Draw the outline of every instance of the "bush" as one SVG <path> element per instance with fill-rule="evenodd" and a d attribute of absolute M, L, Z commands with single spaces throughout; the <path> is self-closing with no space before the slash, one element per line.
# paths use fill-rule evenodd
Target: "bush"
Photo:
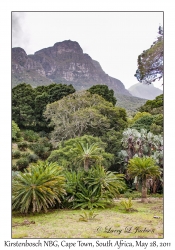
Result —
<path fill-rule="evenodd" d="M 39 158 L 36 154 L 29 154 L 28 159 L 30 163 L 32 162 L 36 162 L 40 159 Z"/>
<path fill-rule="evenodd" d="M 17 171 L 18 170 L 16 164 L 12 164 L 12 172 L 15 171 Z"/>
<path fill-rule="evenodd" d="M 49 147 L 45 147 L 44 145 L 37 143 L 30 145 L 30 147 L 34 152 L 34 153 L 40 157 L 40 158 L 44 160 L 48 158 L 50 154 L 50 150 L 49 152 L 50 148 Z"/>
<path fill-rule="evenodd" d="M 38 133 L 40 137 L 47 137 L 48 134 L 44 131 L 41 131 Z"/>
<path fill-rule="evenodd" d="M 22 151 L 27 151 L 25 150 L 29 147 L 28 146 L 27 142 L 21 142 L 19 143 L 18 144 L 18 148 Z"/>
<path fill-rule="evenodd" d="M 44 146 L 49 148 L 51 151 L 53 148 L 53 147 L 51 143 L 50 143 L 48 138 L 44 137 L 42 138 L 40 138 L 39 143 L 40 144 Z"/>
<path fill-rule="evenodd" d="M 18 126 L 15 122 L 15 121 L 12 120 L 12 139 L 13 141 L 17 141 L 17 140 L 20 136 L 20 130 Z"/>
<path fill-rule="evenodd" d="M 19 159 L 16 163 L 17 169 L 20 171 L 26 168 L 26 166 L 27 168 L 29 164 L 29 160 L 26 158 L 23 158 Z"/>
<path fill-rule="evenodd" d="M 34 142 L 38 141 L 39 137 L 37 133 L 31 130 L 26 130 L 24 133 L 24 139 L 30 142 Z"/>
<path fill-rule="evenodd" d="M 24 152 L 26 153 L 22 153 L 21 157 L 26 158 L 31 154 L 28 152 Z"/>
<path fill-rule="evenodd" d="M 18 150 L 14 151 L 12 153 L 12 158 L 17 159 L 19 159 L 21 155 L 21 152 Z"/>

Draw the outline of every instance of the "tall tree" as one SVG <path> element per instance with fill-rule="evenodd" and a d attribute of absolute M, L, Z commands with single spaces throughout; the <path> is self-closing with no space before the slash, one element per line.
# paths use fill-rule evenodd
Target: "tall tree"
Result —
<path fill-rule="evenodd" d="M 83 91 L 81 92 L 77 92 L 61 99 L 61 100 L 48 105 L 47 105 L 45 113 L 46 118 L 51 120 L 51 126 L 54 126 L 54 130 L 52 131 L 51 136 L 52 142 L 56 144 L 63 140 L 65 140 L 86 134 L 97 136 L 102 136 L 106 132 L 112 129 L 119 131 L 127 127 L 126 113 L 124 109 L 118 107 L 114 107 L 111 103 L 106 101 L 100 96 L 96 94 L 92 94 L 87 91 Z"/>
<path fill-rule="evenodd" d="M 20 128 L 31 128 L 35 126 L 35 119 L 34 110 L 35 106 L 34 102 L 36 95 L 34 89 L 28 84 L 23 83 L 18 85 L 12 89 L 12 119 L 17 123 Z"/>
<path fill-rule="evenodd" d="M 110 91 L 107 85 L 95 85 L 91 87 L 88 91 L 92 94 L 97 94 L 103 97 L 106 101 L 111 102 L 115 107 L 115 105 L 117 101 L 115 97 L 114 96 L 114 91 L 111 89 Z"/>
<path fill-rule="evenodd" d="M 163 46 L 164 48 L 163 41 L 163 27 L 159 26 L 158 36 L 157 39 L 149 49 L 143 51 L 138 57 L 137 64 L 138 62 L 138 68 L 136 72 L 135 76 L 139 82 L 150 84 L 155 81 L 158 80 L 160 80 L 163 76 Z"/>

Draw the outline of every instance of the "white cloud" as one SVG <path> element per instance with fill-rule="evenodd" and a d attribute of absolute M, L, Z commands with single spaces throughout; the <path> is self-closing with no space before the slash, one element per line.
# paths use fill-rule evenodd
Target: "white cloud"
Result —
<path fill-rule="evenodd" d="M 53 46 L 54 43 L 70 39 L 79 43 L 85 53 L 89 54 L 92 58 L 100 63 L 104 71 L 111 76 L 121 80 L 127 89 L 138 81 L 134 76 L 137 66 L 137 57 L 143 50 L 148 49 L 156 38 L 159 24 L 163 24 L 163 12 L 25 12 L 21 12 L 16 14 L 19 18 L 18 26 L 20 27 L 17 38 L 15 37 L 13 46 L 20 46 L 25 50 L 27 54 L 32 54 L 36 51 L 46 47 Z"/>

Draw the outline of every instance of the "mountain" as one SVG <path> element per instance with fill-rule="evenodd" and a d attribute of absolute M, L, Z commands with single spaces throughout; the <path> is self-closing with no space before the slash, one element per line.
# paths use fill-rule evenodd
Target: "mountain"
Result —
<path fill-rule="evenodd" d="M 32 86 L 47 85 L 51 83 L 57 83 L 72 84 L 76 90 L 87 89 L 94 85 L 99 84 L 105 84 L 110 88 L 108 89 L 113 89 L 115 94 L 118 93 L 126 95 L 131 96 L 128 90 L 126 90 L 124 84 L 119 80 L 112 77 L 105 73 L 99 63 L 91 58 L 88 54 L 85 54 L 80 46 L 76 41 L 67 40 L 66 41 L 55 43 L 54 46 L 42 49 L 36 52 L 32 55 L 27 55 L 24 49 L 18 47 L 16 48 L 12 48 L 12 87 L 18 84 L 23 82 L 31 84 Z"/>
<path fill-rule="evenodd" d="M 124 95 L 118 93 L 118 94 L 115 95 L 115 96 L 117 100 L 116 106 L 121 107 L 125 109 L 126 109 L 127 115 L 130 117 L 134 115 L 136 115 L 134 114 L 138 111 L 138 107 L 139 108 L 145 104 L 147 100 L 145 99 L 139 98 L 134 96 L 130 96 Z"/>
<path fill-rule="evenodd" d="M 151 100 L 155 99 L 155 97 L 163 93 L 163 91 L 155 87 L 151 84 L 147 85 L 148 84 L 138 83 L 136 84 L 135 84 L 128 89 L 128 90 L 133 96 L 145 99 Z"/>

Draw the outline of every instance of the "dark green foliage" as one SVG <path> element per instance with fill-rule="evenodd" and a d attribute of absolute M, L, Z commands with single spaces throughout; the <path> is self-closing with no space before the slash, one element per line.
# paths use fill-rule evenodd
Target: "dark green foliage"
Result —
<path fill-rule="evenodd" d="M 19 159 L 21 155 L 21 152 L 17 150 L 15 151 L 13 151 L 12 154 L 12 158 L 17 159 Z"/>
<path fill-rule="evenodd" d="M 72 85 L 58 84 L 52 84 L 48 86 L 49 103 L 52 103 L 63 98 L 63 97 L 68 95 L 74 93 L 75 91 L 74 87 Z"/>
<path fill-rule="evenodd" d="M 34 89 L 28 84 L 23 83 L 18 85 L 12 89 L 12 119 L 18 124 L 20 128 L 30 128 L 34 126 L 35 124 L 34 107 L 35 109 L 34 102 L 36 95 Z"/>
<path fill-rule="evenodd" d="M 31 144 L 30 147 L 34 152 L 34 153 L 40 157 L 41 159 L 45 160 L 49 157 L 50 153 L 50 149 L 49 147 L 45 147 L 45 145 L 38 143 L 34 143 L 36 144 Z"/>
<path fill-rule="evenodd" d="M 21 158 L 16 162 L 16 166 L 19 171 L 23 171 L 27 166 L 28 168 L 29 162 L 30 161 L 26 158 Z"/>
<path fill-rule="evenodd" d="M 163 114 L 163 94 L 162 94 L 158 96 L 153 100 L 150 100 L 145 103 L 144 105 L 139 108 L 139 111 L 142 112 L 148 112 L 153 115 L 158 114 Z"/>
<path fill-rule="evenodd" d="M 28 157 L 29 162 L 32 163 L 30 162 L 35 162 L 36 163 L 39 159 L 39 157 L 35 154 L 29 154 Z"/>
<path fill-rule="evenodd" d="M 118 151 L 119 153 L 122 149 L 122 142 L 121 144 L 122 136 L 122 131 L 120 131 L 118 132 L 112 129 L 111 130 L 104 134 L 101 138 L 101 140 L 107 144 L 106 148 L 105 149 L 106 152 L 114 155 L 113 162 L 111 162 L 111 166 L 110 166 L 109 170 L 121 172 L 123 172 L 123 168 L 121 164 L 121 160 L 119 156 L 118 155 Z"/>
<path fill-rule="evenodd" d="M 39 137 L 37 133 L 31 130 L 25 130 L 25 132 L 23 134 L 24 139 L 30 142 L 34 142 L 38 141 Z"/>
<path fill-rule="evenodd" d="M 18 148 L 22 151 L 27 151 L 25 150 L 29 147 L 28 146 L 27 142 L 21 142 L 19 143 L 18 144 Z"/>
<path fill-rule="evenodd" d="M 117 101 L 115 97 L 114 96 L 114 91 L 111 89 L 110 91 L 107 85 L 95 85 L 91 87 L 88 91 L 92 94 L 97 94 L 103 97 L 106 101 L 111 102 L 115 107 L 115 105 Z"/>
<path fill-rule="evenodd" d="M 44 130 L 48 131 L 52 130 L 52 128 L 48 129 L 49 119 L 47 122 L 43 114 L 44 112 L 47 104 L 52 103 L 61 99 L 65 96 L 66 96 L 75 92 L 75 90 L 72 85 L 58 84 L 54 83 L 47 86 L 40 86 L 35 89 L 35 90 L 37 93 L 37 95 L 35 99 L 35 105 L 36 125 L 39 131 L 44 129 Z"/>
<path fill-rule="evenodd" d="M 53 163 L 49 164 L 46 162 L 39 162 L 34 166 L 32 166 L 28 169 L 24 171 L 24 173 L 19 172 L 18 174 L 14 176 L 12 183 L 12 209 L 19 211 L 22 213 L 27 213 L 30 211 L 35 212 L 39 212 L 43 209 L 46 213 L 48 208 L 53 207 L 56 203 L 56 201 L 60 203 L 60 197 L 65 194 L 64 183 L 65 185 L 65 179 L 62 174 L 62 170 L 58 165 Z"/>
<path fill-rule="evenodd" d="M 158 79 L 159 81 L 163 76 L 163 50 L 164 46 L 163 37 L 163 27 L 159 26 L 159 31 L 158 33 L 159 35 L 157 39 L 150 48 L 144 51 L 138 57 L 138 61 L 137 59 L 138 64 L 138 68 L 136 72 L 135 76 L 139 82 L 150 84 L 156 80 Z"/>
<path fill-rule="evenodd" d="M 49 132 L 53 129 L 48 127 L 49 121 L 46 121 L 43 115 L 47 104 L 59 100 L 65 96 L 75 92 L 75 90 L 72 85 L 57 84 L 53 84 L 46 86 L 40 86 L 34 89 L 28 84 L 23 83 L 18 85 L 12 89 L 12 117 L 14 121 L 18 124 L 20 128 L 24 128 L 31 129 L 37 131 L 45 130 Z"/>
<path fill-rule="evenodd" d="M 152 125 L 154 118 L 154 116 L 147 115 L 149 116 L 144 116 L 140 118 L 131 126 L 130 127 L 135 129 L 139 131 L 142 129 L 142 128 L 147 130 L 148 133 L 150 130 L 150 126 Z"/>

